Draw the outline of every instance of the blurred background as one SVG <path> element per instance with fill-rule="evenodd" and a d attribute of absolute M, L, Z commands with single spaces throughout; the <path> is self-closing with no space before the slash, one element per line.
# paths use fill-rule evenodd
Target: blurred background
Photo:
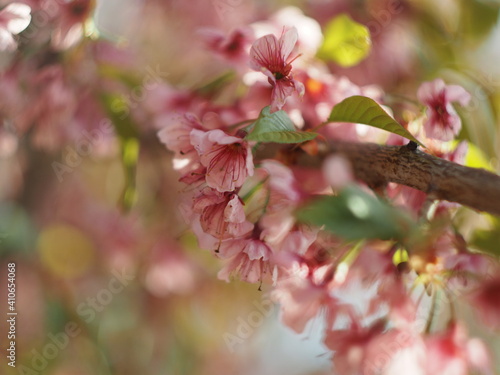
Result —
<path fill-rule="evenodd" d="M 64 54 L 64 64 L 81 86 L 88 82 L 115 79 L 130 92 L 128 106 L 121 109 L 139 131 L 138 137 L 123 137 L 121 146 L 113 135 L 106 111 L 89 105 L 80 117 L 92 117 L 95 127 L 69 141 L 61 141 L 57 147 L 38 147 L 52 142 L 29 130 L 18 136 L 2 118 L 14 105 L 21 105 L 20 115 L 50 104 L 39 103 L 40 93 L 34 92 L 26 99 L 13 86 L 12 56 L 2 56 L 0 164 L 0 312 L 7 312 L 7 263 L 16 262 L 17 313 L 16 340 L 17 369 L 7 368 L 3 351 L 0 374 L 55 374 L 59 375 L 126 374 L 261 374 L 331 374 L 330 353 L 321 345 L 321 320 L 313 320 L 300 336 L 280 324 L 278 308 L 269 302 L 268 287 L 217 280 L 221 262 L 199 247 L 177 211 L 178 192 L 182 190 L 169 153 L 157 139 L 158 118 L 188 100 L 189 91 L 203 86 L 231 69 L 206 50 L 198 32 L 201 27 L 214 27 L 228 33 L 236 27 L 265 20 L 284 7 L 294 6 L 323 26 L 342 12 L 370 28 L 373 49 L 367 59 L 353 67 L 328 66 L 334 74 L 346 77 L 357 85 L 377 85 L 388 94 L 389 105 L 397 110 L 401 98 L 414 97 L 420 82 L 438 77 L 463 86 L 472 94 L 472 105 L 460 111 L 464 125 L 460 138 L 469 141 L 475 165 L 499 172 L 500 56 L 499 0 L 404 0 L 320 0 L 298 1 L 228 0 L 100 0 L 85 32 L 103 41 Z M 0 325 L 1 349 L 8 347 L 7 324 Z M 69 105 L 62 93 L 57 112 L 61 117 Z M 99 59 L 99 78 L 89 77 Z M 38 111 L 36 121 L 54 122 Z M 477 216 L 463 216 L 464 227 Z M 74 99 L 80 104 L 88 98 L 83 95 Z M 43 39 L 42 31 L 33 34 Z"/>

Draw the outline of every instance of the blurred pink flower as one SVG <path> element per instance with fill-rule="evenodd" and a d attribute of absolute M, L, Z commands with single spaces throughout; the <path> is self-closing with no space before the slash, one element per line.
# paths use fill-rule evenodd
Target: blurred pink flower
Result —
<path fill-rule="evenodd" d="M 94 7 L 94 0 L 71 0 L 64 2 L 58 2 L 59 10 L 57 24 L 52 39 L 53 46 L 59 49 L 66 49 L 70 47 L 80 40 L 83 35 L 84 28 L 84 24 Z"/>
<path fill-rule="evenodd" d="M 479 339 L 469 339 L 463 327 L 454 322 L 445 332 L 432 335 L 425 340 L 427 354 L 426 365 L 428 374 L 455 375 L 468 375 L 472 369 L 479 370 L 481 374 L 493 374 L 491 367 L 490 356 L 486 347 Z"/>
<path fill-rule="evenodd" d="M 334 351 L 333 362 L 337 374 L 347 375 L 370 374 L 366 370 L 374 371 L 369 367 L 379 362 L 378 358 L 382 356 L 386 357 L 388 355 L 382 351 L 385 345 L 380 345 L 390 336 L 384 334 L 385 324 L 384 320 L 378 320 L 368 327 L 362 327 L 359 322 L 353 321 L 349 329 L 341 330 L 328 330 L 325 339 L 325 344 L 330 350 Z"/>
<path fill-rule="evenodd" d="M 284 105 L 287 97 L 296 91 L 302 96 L 305 90 L 303 84 L 293 79 L 291 72 L 292 67 L 290 63 L 294 60 L 287 62 L 287 60 L 297 42 L 298 36 L 296 28 L 292 27 L 281 35 L 278 40 L 274 35 L 270 34 L 256 40 L 252 46 L 250 53 L 250 64 L 251 68 L 264 74 L 268 77 L 268 81 L 273 87 L 271 102 L 271 113 L 280 110 Z"/>
<path fill-rule="evenodd" d="M 202 165 L 207 167 L 206 180 L 207 185 L 215 189 L 220 192 L 231 191 L 238 187 L 242 186 L 247 177 L 252 176 L 254 172 L 254 167 L 252 153 L 249 144 L 241 138 L 228 135 L 223 131 L 218 129 L 205 132 L 195 129 L 190 132 L 191 143 L 199 154 Z"/>
<path fill-rule="evenodd" d="M 206 28 L 200 29 L 199 32 L 207 47 L 216 54 L 228 61 L 236 64 L 236 66 L 245 65 L 248 58 L 248 49 L 253 38 L 253 33 L 251 29 L 241 27 L 235 29 L 228 35 L 216 29 Z"/>
<path fill-rule="evenodd" d="M 497 276 L 480 284 L 478 288 L 470 295 L 470 300 L 481 318 L 483 323 L 495 329 L 500 329 L 500 277 Z"/>
<path fill-rule="evenodd" d="M 431 82 L 425 82 L 419 87 L 417 95 L 419 100 L 427 106 L 427 113 L 428 119 L 424 124 L 424 128 L 428 137 L 435 138 L 444 141 L 450 141 L 458 134 L 461 128 L 461 120 L 451 104 L 453 102 L 459 102 L 460 105 L 464 106 L 468 104 L 471 98 L 470 94 L 460 86 L 456 85 L 446 85 L 442 79 L 437 79 Z"/>
<path fill-rule="evenodd" d="M 11 3 L 0 11 L 0 51 L 14 51 L 17 47 L 17 43 L 14 39 L 13 35 L 16 35 L 23 31 L 29 24 L 31 20 L 31 14 L 30 16 L 31 9 L 28 5 L 19 3 Z"/>
<path fill-rule="evenodd" d="M 228 258 L 229 262 L 218 274 L 219 279 L 229 281 L 230 274 L 238 274 L 241 280 L 251 283 L 261 281 L 265 275 L 271 273 L 271 268 L 269 264 L 271 249 L 263 242 L 257 239 L 250 238 L 248 239 L 236 239 L 223 242 L 220 247 L 219 254 L 222 258 Z"/>

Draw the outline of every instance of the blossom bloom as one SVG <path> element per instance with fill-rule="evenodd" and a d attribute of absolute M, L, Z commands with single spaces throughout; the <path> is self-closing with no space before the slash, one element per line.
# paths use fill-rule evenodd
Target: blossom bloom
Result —
<path fill-rule="evenodd" d="M 226 60 L 230 62 L 236 63 L 236 66 L 241 63 L 246 63 L 248 56 L 248 47 L 250 44 L 253 37 L 251 29 L 245 28 L 237 28 L 228 35 L 227 36 L 221 31 L 214 29 L 205 28 L 200 30 L 200 33 L 205 43 L 209 49 Z"/>
<path fill-rule="evenodd" d="M 460 86 L 456 85 L 446 85 L 442 79 L 437 79 L 431 82 L 426 82 L 421 85 L 417 93 L 418 99 L 428 107 L 428 118 L 424 125 L 427 136 L 443 141 L 450 141 L 458 134 L 461 128 L 461 120 L 451 104 L 453 102 L 457 102 L 463 106 L 467 105 L 471 98 L 470 94 Z"/>
<path fill-rule="evenodd" d="M 291 72 L 291 61 L 287 62 L 287 60 L 297 42 L 298 36 L 296 28 L 293 27 L 288 30 L 278 39 L 271 34 L 262 37 L 255 41 L 250 50 L 250 65 L 253 70 L 260 71 L 268 77 L 268 82 L 273 86 L 271 102 L 271 113 L 280 110 L 284 105 L 287 97 L 296 91 L 302 96 L 305 91 L 303 84 L 293 79 Z"/>
<path fill-rule="evenodd" d="M 242 280 L 251 283 L 255 283 L 262 280 L 265 274 L 271 274 L 271 268 L 269 261 L 271 254 L 271 250 L 264 242 L 254 238 L 246 239 L 235 239 L 223 242 L 220 247 L 219 253 L 221 257 L 229 259 L 228 263 L 218 274 L 219 279 L 229 281 L 231 274 L 238 274 Z"/>
<path fill-rule="evenodd" d="M 210 190 L 206 189 L 201 196 L 194 199 L 193 206 L 193 212 L 200 215 L 200 222 L 203 232 L 208 234 L 220 240 L 239 237 L 249 233 L 253 228 L 253 224 L 247 221 L 243 207 L 243 203 L 239 197 L 233 193 L 220 193 L 214 190 Z"/>
<path fill-rule="evenodd" d="M 207 168 L 206 175 L 206 182 L 208 186 L 220 192 L 225 192 L 232 191 L 236 188 L 241 187 L 247 177 L 253 175 L 254 169 L 253 159 L 249 144 L 241 138 L 228 135 L 220 129 L 211 130 L 207 132 L 195 129 L 190 132 L 191 143 L 199 154 L 200 158 L 201 164 Z"/>
<path fill-rule="evenodd" d="M 13 36 L 18 34 L 24 30 L 29 24 L 31 20 L 30 11 L 31 13 L 31 8 L 27 5 L 19 3 L 11 3 L 0 11 L 0 51 L 13 51 L 17 48 L 17 44 Z"/>

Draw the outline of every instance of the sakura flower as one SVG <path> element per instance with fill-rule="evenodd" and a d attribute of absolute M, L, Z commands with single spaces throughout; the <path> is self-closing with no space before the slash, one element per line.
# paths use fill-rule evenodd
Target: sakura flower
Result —
<path fill-rule="evenodd" d="M 248 56 L 247 51 L 252 39 L 252 30 L 247 28 L 236 28 L 227 36 L 219 30 L 213 29 L 205 28 L 200 30 L 200 33 L 207 47 L 215 53 L 230 62 L 236 63 L 237 68 L 242 62 L 245 63 Z"/>
<path fill-rule="evenodd" d="M 59 12 L 57 25 L 54 31 L 52 42 L 53 46 L 59 49 L 67 49 L 79 41 L 83 34 L 83 26 L 90 14 L 94 6 L 94 0 L 70 0 L 63 2 L 59 2 Z"/>
<path fill-rule="evenodd" d="M 286 263 L 290 263 L 278 282 L 275 289 L 272 293 L 272 299 L 278 301 L 281 307 L 281 318 L 283 323 L 298 333 L 302 332 L 309 321 L 317 316 L 321 311 L 325 312 L 327 326 L 332 326 L 340 312 L 345 312 L 349 310 L 347 305 L 341 306 L 337 298 L 332 295 L 331 290 L 335 283 L 334 278 L 334 270 L 331 265 L 326 265 L 318 267 L 306 264 L 302 261 L 297 261 L 287 262 L 286 259 L 292 260 L 297 255 L 289 253 L 287 254 L 281 254 L 278 258 L 278 263 L 283 267 Z"/>
<path fill-rule="evenodd" d="M 427 358 L 426 362 L 427 368 L 427 374 L 458 375 L 467 375 L 473 370 L 480 370 L 480 374 L 493 374 L 491 367 L 491 360 L 487 349 L 483 342 L 478 339 L 469 339 L 463 327 L 454 323 L 445 332 L 433 335 L 426 339 Z"/>
<path fill-rule="evenodd" d="M 495 329 L 500 329 L 500 277 L 496 277 L 486 281 L 479 286 L 470 297 L 470 301 L 475 307 L 483 323 Z"/>
<path fill-rule="evenodd" d="M 293 91 L 297 91 L 299 95 L 303 95 L 305 90 L 303 84 L 293 79 L 291 72 L 292 67 L 291 64 L 292 60 L 287 62 L 288 58 L 297 42 L 298 36 L 296 28 L 293 27 L 287 30 L 278 40 L 274 35 L 270 34 L 260 38 L 254 42 L 250 51 L 250 64 L 251 68 L 264 74 L 268 77 L 268 81 L 273 88 L 271 96 L 271 112 L 279 111 L 284 105 L 287 97 L 291 95 Z"/>
<path fill-rule="evenodd" d="M 245 215 L 243 208 L 243 204 L 240 198 L 235 193 L 220 193 L 214 190 L 210 190 L 206 189 L 203 194 L 195 198 L 193 204 L 193 212 L 200 215 L 199 218 L 202 230 L 206 233 L 220 240 L 239 237 L 243 236 L 248 233 L 253 229 L 253 224 L 247 221 Z"/>
<path fill-rule="evenodd" d="M 223 280 L 228 281 L 231 274 L 238 274 L 242 280 L 251 283 L 262 281 L 264 275 L 271 273 L 271 268 L 269 262 L 271 250 L 265 243 L 257 239 L 250 238 L 248 239 L 236 239 L 223 242 L 220 247 L 219 253 L 222 257 L 226 257 L 230 259 L 228 264 L 219 272 L 218 277 Z"/>
<path fill-rule="evenodd" d="M 428 137 L 435 138 L 442 141 L 450 141 L 458 134 L 461 128 L 461 120 L 451 104 L 453 102 L 457 102 L 463 106 L 467 105 L 472 97 L 461 86 L 455 85 L 446 85 L 442 79 L 437 79 L 431 82 L 426 82 L 421 85 L 417 94 L 419 100 L 427 106 L 427 113 L 428 119 L 424 124 L 424 128 Z"/>
<path fill-rule="evenodd" d="M 325 345 L 330 349 L 334 351 L 333 361 L 336 373 L 346 375 L 371 374 L 380 373 L 380 371 L 374 372 L 374 368 L 377 369 L 381 368 L 380 357 L 386 358 L 388 354 L 384 352 L 382 343 L 392 336 L 384 332 L 385 323 L 381 320 L 374 322 L 370 327 L 362 327 L 359 322 L 353 321 L 349 329 L 343 330 L 331 330 L 327 332 L 325 340 Z M 390 361 L 382 361 L 384 365 Z"/>
<path fill-rule="evenodd" d="M 246 178 L 253 175 L 254 171 L 253 159 L 249 144 L 241 138 L 227 135 L 226 133 L 218 129 L 205 132 L 195 129 L 190 132 L 191 143 L 199 154 L 200 158 L 201 164 L 207 168 L 206 175 L 206 182 L 208 186 L 215 189 L 220 192 L 233 191 L 234 189 L 242 186 Z"/>
<path fill-rule="evenodd" d="M 19 3 L 11 3 L 0 11 L 0 51 L 13 51 L 17 48 L 17 44 L 13 36 L 18 34 L 24 30 L 29 24 L 31 20 L 31 16 L 30 15 L 31 9 L 28 5 Z"/>
<path fill-rule="evenodd" d="M 194 114 L 186 113 L 181 116 L 170 116 L 169 118 L 165 118 L 162 123 L 163 127 L 158 133 L 158 137 L 163 144 L 170 150 L 175 152 L 179 156 L 183 156 L 195 151 L 190 140 L 190 134 L 193 129 L 202 129 L 202 125 L 199 119 Z"/>

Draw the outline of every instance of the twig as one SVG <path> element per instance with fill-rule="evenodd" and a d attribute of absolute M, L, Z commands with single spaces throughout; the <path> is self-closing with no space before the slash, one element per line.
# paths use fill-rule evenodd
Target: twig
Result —
<path fill-rule="evenodd" d="M 474 209 L 500 216 L 500 176 L 484 170 L 467 167 L 427 154 L 415 148 L 413 144 L 402 146 L 386 146 L 369 143 L 342 143 L 337 142 L 328 144 L 327 148 L 321 151 L 324 157 L 333 154 L 342 154 L 351 162 L 355 176 L 373 188 L 380 188 L 391 182 L 408 186 L 427 193 L 430 199 L 436 199 L 459 203 Z M 299 160 L 299 164 L 308 164 L 307 155 L 303 160 Z"/>

